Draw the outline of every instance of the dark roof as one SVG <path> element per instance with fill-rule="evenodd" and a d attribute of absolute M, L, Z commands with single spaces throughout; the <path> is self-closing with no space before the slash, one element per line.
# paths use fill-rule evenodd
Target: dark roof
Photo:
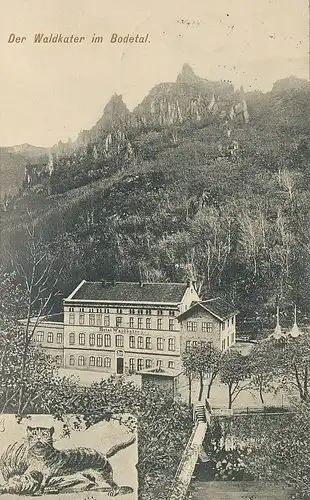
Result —
<path fill-rule="evenodd" d="M 223 299 L 221 297 L 217 297 L 217 298 L 210 299 L 201 302 L 201 305 L 206 309 L 223 320 L 229 317 L 238 313 L 238 310 L 231 304 L 227 302 Z"/>
<path fill-rule="evenodd" d="M 127 302 L 156 303 L 164 302 L 169 303 L 180 303 L 187 288 L 187 283 L 152 283 L 126 282 L 100 282 L 84 282 L 76 292 L 69 296 L 67 300 L 95 300 L 112 301 L 116 302 L 121 301 Z"/>
<path fill-rule="evenodd" d="M 219 297 L 214 298 L 198 302 L 194 302 L 189 309 L 184 312 L 178 316 L 178 319 L 182 319 L 182 318 L 190 315 L 194 308 L 201 307 L 216 317 L 221 321 L 223 321 L 231 316 L 236 315 L 239 311 L 231 304 L 227 302 L 223 299 Z"/>

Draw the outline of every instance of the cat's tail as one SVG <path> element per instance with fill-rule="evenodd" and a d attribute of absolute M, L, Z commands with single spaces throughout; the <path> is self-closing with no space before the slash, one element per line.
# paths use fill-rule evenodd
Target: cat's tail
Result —
<path fill-rule="evenodd" d="M 133 435 L 128 441 L 115 445 L 109 449 L 107 453 L 106 452 L 106 457 L 109 458 L 113 456 L 121 450 L 126 448 L 132 444 L 136 441 L 136 437 Z"/>

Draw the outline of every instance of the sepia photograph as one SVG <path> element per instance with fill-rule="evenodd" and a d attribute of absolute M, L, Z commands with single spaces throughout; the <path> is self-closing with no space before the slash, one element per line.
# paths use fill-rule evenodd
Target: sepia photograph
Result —
<path fill-rule="evenodd" d="M 194 0 L 190 2 L 126 0 L 2 0 L 0 36 L 0 499 L 103 500 L 112 497 L 137 500 L 310 500 L 310 151 L 309 4 L 307 0 Z"/>

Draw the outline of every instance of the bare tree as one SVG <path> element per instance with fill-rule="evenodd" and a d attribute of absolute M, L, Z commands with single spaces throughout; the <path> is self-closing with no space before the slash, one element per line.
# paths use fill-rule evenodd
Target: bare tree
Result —
<path fill-rule="evenodd" d="M 51 313 L 53 305 L 53 300 L 59 293 L 56 288 L 64 267 L 64 265 L 58 266 L 59 263 L 60 251 L 55 249 L 52 245 L 44 242 L 42 235 L 38 231 L 35 220 L 28 211 L 28 221 L 26 225 L 26 236 L 25 245 L 16 252 L 10 254 L 12 268 L 16 272 L 25 291 L 26 297 L 26 317 L 24 323 L 22 343 L 23 345 L 22 353 L 20 383 L 18 401 L 18 413 L 22 412 L 23 407 L 25 374 L 29 349 L 32 343 L 35 332 L 42 317 Z"/>

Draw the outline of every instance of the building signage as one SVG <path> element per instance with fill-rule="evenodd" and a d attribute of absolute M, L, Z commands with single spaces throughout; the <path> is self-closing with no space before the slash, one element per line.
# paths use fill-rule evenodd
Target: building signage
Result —
<path fill-rule="evenodd" d="M 137 330 L 124 328 L 108 327 L 100 327 L 99 330 L 100 332 L 109 333 L 121 333 L 134 334 L 138 331 Z"/>

